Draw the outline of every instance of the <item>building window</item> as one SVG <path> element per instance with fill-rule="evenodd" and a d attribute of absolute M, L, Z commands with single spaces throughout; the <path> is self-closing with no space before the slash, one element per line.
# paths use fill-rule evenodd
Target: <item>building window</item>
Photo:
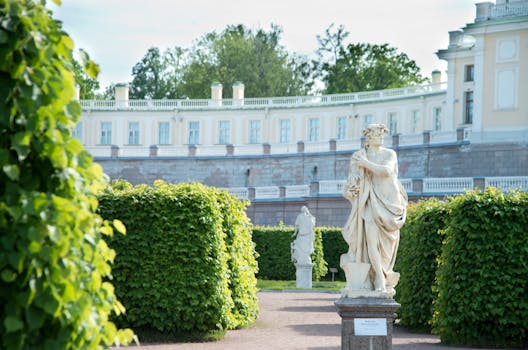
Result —
<path fill-rule="evenodd" d="M 338 117 L 337 120 L 337 138 L 338 140 L 342 140 L 346 139 L 347 131 L 347 118 L 345 117 Z"/>
<path fill-rule="evenodd" d="M 373 116 L 370 114 L 368 114 L 363 116 L 363 129 L 365 129 L 369 126 L 368 125 L 373 123 Z"/>
<path fill-rule="evenodd" d="M 159 122 L 158 125 L 158 144 L 164 145 L 169 144 L 170 144 L 170 123 L 168 122 Z"/>
<path fill-rule="evenodd" d="M 101 125 L 100 144 L 103 145 L 110 145 L 112 141 L 112 126 L 111 122 L 102 122 Z"/>
<path fill-rule="evenodd" d="M 320 133 L 320 120 L 321 119 L 315 118 L 309 120 L 309 141 L 319 141 Z"/>
<path fill-rule="evenodd" d="M 442 110 L 440 107 L 437 107 L 433 108 L 433 125 L 434 131 L 440 131 L 442 128 Z"/>
<path fill-rule="evenodd" d="M 83 126 L 82 122 L 78 122 L 76 126 L 72 129 L 72 136 L 76 138 L 82 143 L 83 141 Z"/>
<path fill-rule="evenodd" d="M 261 143 L 261 122 L 257 120 L 251 120 L 249 125 L 250 129 L 249 131 L 250 136 L 250 140 L 249 140 L 251 144 L 256 144 Z"/>
<path fill-rule="evenodd" d="M 388 125 L 390 135 L 395 134 L 398 132 L 397 117 L 397 113 L 393 112 L 392 112 L 388 114 Z"/>
<path fill-rule="evenodd" d="M 471 82 L 474 81 L 474 65 L 472 64 L 465 66 L 464 76 L 464 80 L 467 82 Z"/>
<path fill-rule="evenodd" d="M 468 91 L 464 93 L 464 124 L 472 124 L 473 116 L 473 91 Z"/>
<path fill-rule="evenodd" d="M 188 144 L 191 145 L 195 145 L 199 144 L 200 137 L 199 132 L 200 126 L 198 121 L 192 121 L 188 123 Z"/>
<path fill-rule="evenodd" d="M 139 132 L 140 134 L 139 122 L 131 122 L 130 121 L 128 130 L 129 130 L 128 144 L 131 145 L 137 145 L 140 143 L 139 140 Z"/>
<path fill-rule="evenodd" d="M 230 142 L 230 136 L 231 132 L 230 121 L 219 121 L 218 128 L 219 131 L 218 136 L 218 143 L 221 144 L 229 144 Z"/>
<path fill-rule="evenodd" d="M 414 134 L 418 132 L 419 114 L 419 110 L 414 110 L 412 111 L 411 112 L 411 120 L 410 131 L 413 135 Z"/>
<path fill-rule="evenodd" d="M 282 119 L 284 120 L 280 120 L 279 124 L 280 130 L 280 143 L 290 143 L 291 141 L 291 123 L 289 119 Z"/>

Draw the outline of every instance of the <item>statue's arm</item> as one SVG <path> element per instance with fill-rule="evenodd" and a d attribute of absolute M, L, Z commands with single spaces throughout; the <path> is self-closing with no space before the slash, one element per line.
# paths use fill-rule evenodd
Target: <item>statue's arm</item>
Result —
<path fill-rule="evenodd" d="M 395 175 L 394 169 L 397 169 L 397 158 L 395 152 L 391 150 L 387 150 L 387 154 L 385 158 L 384 158 L 380 164 L 369 161 L 366 157 L 357 157 L 358 164 L 363 167 L 375 174 L 382 176 L 390 177 Z"/>

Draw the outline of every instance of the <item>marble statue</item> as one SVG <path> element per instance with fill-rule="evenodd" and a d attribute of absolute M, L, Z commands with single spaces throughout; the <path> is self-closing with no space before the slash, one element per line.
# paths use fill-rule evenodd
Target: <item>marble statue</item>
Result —
<path fill-rule="evenodd" d="M 311 259 L 311 255 L 314 251 L 314 233 L 313 229 L 315 225 L 315 217 L 311 214 L 306 206 L 303 206 L 300 213 L 295 220 L 295 230 L 292 236 L 296 239 L 291 244 L 291 249 L 292 261 L 296 264 L 305 265 L 309 265 L 312 263 Z"/>
<path fill-rule="evenodd" d="M 397 156 L 394 151 L 383 147 L 383 140 L 388 131 L 383 124 L 370 124 L 363 132 L 366 139 L 364 147 L 352 155 L 349 168 L 349 172 L 343 195 L 351 202 L 352 208 L 350 215 L 342 231 L 342 235 L 349 246 L 348 252 L 342 255 L 340 263 L 345 272 L 347 283 L 343 291 L 343 295 L 352 297 L 365 295 L 384 296 L 392 297 L 399 278 L 399 273 L 393 271 L 399 240 L 399 230 L 406 219 L 407 196 L 397 176 L 398 172 Z"/>

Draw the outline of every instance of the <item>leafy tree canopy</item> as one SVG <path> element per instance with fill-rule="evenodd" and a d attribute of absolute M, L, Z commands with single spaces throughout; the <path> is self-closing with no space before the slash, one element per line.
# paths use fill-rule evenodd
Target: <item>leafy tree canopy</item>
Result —
<path fill-rule="evenodd" d="M 349 34 L 343 26 L 339 26 L 335 31 L 332 24 L 325 32 L 324 36 L 317 37 L 320 46 L 317 51 L 319 59 L 314 65 L 316 68 L 318 77 L 322 80 L 325 85 L 324 93 L 329 94 L 376 90 L 402 87 L 422 83 L 426 80 L 420 73 L 420 67 L 404 53 L 400 53 L 397 49 L 386 44 L 380 44 L 359 43 L 345 45 L 344 41 Z"/>

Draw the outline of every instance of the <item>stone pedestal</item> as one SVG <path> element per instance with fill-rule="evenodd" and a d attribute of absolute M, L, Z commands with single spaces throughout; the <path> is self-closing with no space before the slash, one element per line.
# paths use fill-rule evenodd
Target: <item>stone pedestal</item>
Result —
<path fill-rule="evenodd" d="M 396 317 L 395 311 L 401 306 L 391 298 L 365 297 L 354 298 L 342 297 L 334 303 L 338 309 L 338 313 L 342 319 L 342 339 L 341 350 L 387 350 L 392 349 L 393 322 Z"/>
<path fill-rule="evenodd" d="M 296 287 L 299 288 L 306 288 L 311 289 L 312 287 L 312 272 L 313 264 L 296 264 Z"/>

